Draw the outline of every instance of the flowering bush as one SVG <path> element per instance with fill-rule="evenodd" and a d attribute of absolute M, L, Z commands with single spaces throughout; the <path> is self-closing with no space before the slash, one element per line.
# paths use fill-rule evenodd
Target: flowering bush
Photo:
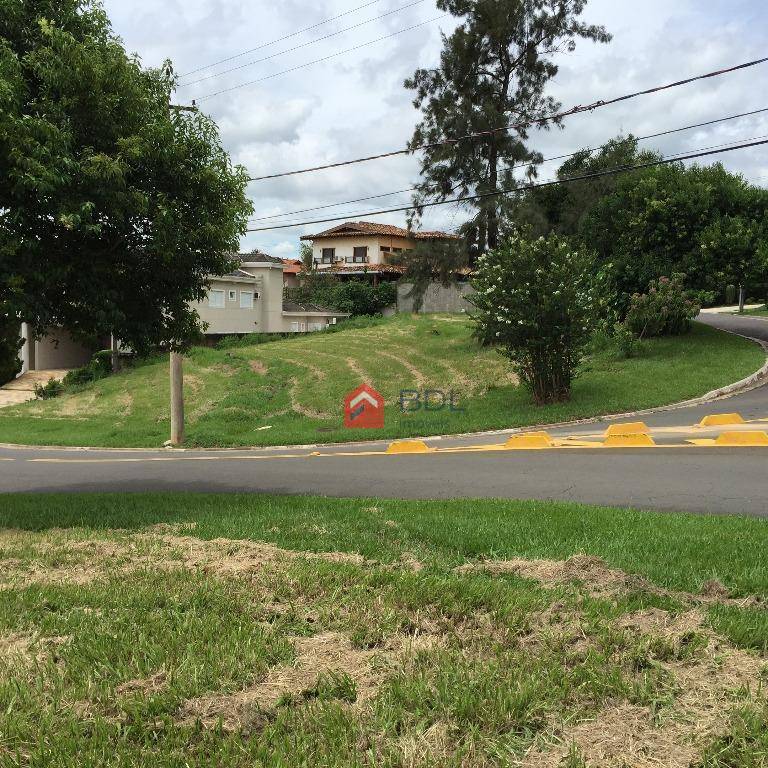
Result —
<path fill-rule="evenodd" d="M 596 273 L 593 255 L 586 251 L 575 251 L 567 239 L 555 235 L 530 241 L 518 235 L 510 236 L 499 248 L 480 257 L 474 285 L 477 292 L 471 299 L 480 312 L 475 317 L 480 338 L 496 340 L 501 346 L 501 351 L 511 362 L 522 383 L 529 388 L 538 405 L 570 399 L 571 385 L 590 335 L 599 323 L 603 307 L 601 298 L 602 274 Z"/>
<path fill-rule="evenodd" d="M 633 294 L 625 321 L 628 328 L 639 338 L 667 335 L 679 335 L 690 331 L 692 321 L 700 311 L 700 305 L 690 298 L 683 286 L 684 274 L 673 274 L 671 278 L 663 277 L 650 282 L 647 294 Z"/>

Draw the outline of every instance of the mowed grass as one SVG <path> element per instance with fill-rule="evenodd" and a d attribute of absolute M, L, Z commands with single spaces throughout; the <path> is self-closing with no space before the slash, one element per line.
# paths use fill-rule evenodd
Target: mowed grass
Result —
<path fill-rule="evenodd" d="M 485 501 L 423 502 L 231 495 L 4 495 L 0 511 L 0 766 L 382 766 L 389 768 L 651 765 L 745 768 L 762 765 L 766 750 L 764 682 L 768 633 L 759 597 L 768 597 L 768 524 L 763 520 L 643 513 L 566 504 Z M 562 560 L 581 555 L 565 579 L 500 567 L 513 558 Z M 714 601 L 698 595 L 713 578 L 731 594 Z"/>
<path fill-rule="evenodd" d="M 227 350 L 194 348 L 185 360 L 187 445 L 204 447 L 303 444 L 455 433 L 556 422 L 661 405 L 690 398 L 745 377 L 760 367 L 765 358 L 757 344 L 698 324 L 690 335 L 644 342 L 637 357 L 621 360 L 613 350 L 595 351 L 586 362 L 570 402 L 546 407 L 534 407 L 526 390 L 518 386 L 505 359 L 495 350 L 476 345 L 467 319 L 452 317 L 415 317 L 401 315 L 371 326 Z M 50 401 L 38 401 L 0 410 L 0 441 L 30 444 L 157 447 L 169 436 L 168 365 L 164 357 L 151 360 L 125 372 Z M 364 381 L 373 385 L 386 399 L 385 428 L 378 430 L 352 430 L 343 428 L 343 397 Z M 400 404 L 402 390 L 419 390 L 423 404 L 424 390 L 439 390 L 443 395 L 431 395 L 429 407 L 403 413 Z M 453 407 L 438 408 L 443 396 L 447 402 L 453 393 Z"/>

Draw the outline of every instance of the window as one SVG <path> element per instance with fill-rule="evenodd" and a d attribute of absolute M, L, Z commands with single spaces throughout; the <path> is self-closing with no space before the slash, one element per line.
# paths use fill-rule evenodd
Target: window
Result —
<path fill-rule="evenodd" d="M 321 263 L 326 264 L 332 264 L 334 260 L 335 256 L 335 248 L 322 248 L 322 254 Z"/>
<path fill-rule="evenodd" d="M 254 296 L 253 292 L 249 291 L 240 291 L 240 309 L 252 309 L 254 305 Z"/>
<path fill-rule="evenodd" d="M 300 323 L 297 321 L 293 322 L 291 322 L 290 327 L 291 332 L 299 332 L 300 330 Z"/>
<path fill-rule="evenodd" d="M 367 254 L 368 250 L 367 246 L 360 247 L 354 247 L 353 252 L 352 263 L 366 263 L 368 260 Z"/>
<path fill-rule="evenodd" d="M 228 300 L 231 301 L 235 301 L 237 296 L 237 294 L 236 290 L 229 290 L 228 293 Z"/>
<path fill-rule="evenodd" d="M 209 307 L 214 308 L 225 308 L 225 290 L 209 290 L 208 297 L 208 301 Z"/>
<path fill-rule="evenodd" d="M 390 251 L 390 247 L 388 246 L 382 246 L 381 245 L 380 250 L 382 253 L 389 253 Z"/>

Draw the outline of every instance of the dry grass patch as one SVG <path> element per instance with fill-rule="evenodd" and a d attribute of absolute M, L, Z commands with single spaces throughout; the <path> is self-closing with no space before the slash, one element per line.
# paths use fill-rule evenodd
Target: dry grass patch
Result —
<path fill-rule="evenodd" d="M 280 704 L 317 695 L 318 682 L 325 675 L 347 677 L 354 689 L 352 695 L 356 703 L 364 702 L 376 693 L 380 676 L 375 667 L 377 657 L 383 661 L 384 653 L 374 650 L 361 650 L 354 647 L 348 637 L 336 632 L 325 632 L 314 636 L 294 639 L 295 658 L 292 663 L 272 668 L 262 681 L 241 691 L 226 695 L 209 695 L 187 701 L 180 709 L 180 723 L 193 724 L 199 721 L 208 728 L 220 723 L 227 730 L 239 729 L 254 721 L 260 713 L 271 710 Z"/>

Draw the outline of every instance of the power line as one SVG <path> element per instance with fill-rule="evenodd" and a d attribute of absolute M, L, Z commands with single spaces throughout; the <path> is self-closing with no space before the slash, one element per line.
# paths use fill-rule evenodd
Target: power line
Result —
<path fill-rule="evenodd" d="M 189 71 L 178 77 L 183 78 L 196 73 L 236 59 L 262 49 L 312 30 L 336 20 L 373 5 L 377 4 L 381 0 L 371 0 L 371 1 L 330 18 L 292 33 L 261 44 L 255 47 L 234 55 L 197 68 Z"/>
<path fill-rule="evenodd" d="M 356 24 L 314 39 L 287 49 L 282 50 L 265 57 L 258 59 L 227 69 L 207 75 L 195 80 L 181 84 L 177 87 L 188 87 L 207 80 L 211 79 L 261 63 L 285 54 L 293 52 L 329 39 L 352 30 L 366 25 L 425 2 L 425 0 L 414 0 L 414 1 L 388 12 Z"/>
<path fill-rule="evenodd" d="M 587 105 L 578 105 L 564 111 L 546 116 L 479 132 L 467 134 L 459 137 L 381 153 L 364 157 L 306 168 L 249 178 L 249 181 L 258 181 L 312 172 L 345 166 L 399 155 L 410 154 L 417 151 L 453 144 L 466 140 L 489 136 L 499 132 L 535 126 L 583 112 L 589 111 L 620 102 L 678 87 L 697 81 L 715 77 L 755 66 L 768 61 L 768 56 L 728 68 L 714 71 L 682 80 L 616 97 L 608 100 L 599 100 Z"/>
<path fill-rule="evenodd" d="M 603 171 L 544 182 L 525 185 L 518 187 L 446 200 L 425 202 L 419 208 L 433 207 L 456 203 L 462 203 L 525 191 L 598 178 L 636 170 L 659 166 L 712 155 L 768 144 L 768 139 L 761 140 L 728 147 L 674 156 L 644 163 L 627 166 L 623 166 Z M 293 228 L 314 224 L 326 223 L 347 220 L 352 217 L 364 217 L 412 210 L 413 206 L 401 207 L 364 212 L 352 215 L 284 224 L 257 228 L 248 228 L 246 232 L 259 232 Z"/>
<path fill-rule="evenodd" d="M 443 14 L 431 19 L 417 23 L 413 25 L 389 34 L 315 60 L 304 63 L 279 72 L 275 73 L 205 95 L 197 99 L 197 101 L 203 101 L 225 93 L 262 82 L 269 79 L 295 71 L 315 64 L 324 62 L 337 57 L 360 49 L 379 42 L 383 41 L 446 17 L 450 14 Z"/>
<path fill-rule="evenodd" d="M 412 187 L 404 189 L 373 195 L 341 202 L 312 207 L 298 210 L 249 219 L 250 222 L 264 221 L 307 212 L 341 206 L 405 193 L 416 192 L 418 188 Z M 740 118 L 768 112 L 768 107 L 760 109 L 667 130 L 644 136 L 635 137 L 637 141 L 644 141 L 685 131 L 708 126 Z M 545 163 L 572 157 L 581 152 L 593 152 L 607 147 L 610 142 L 574 152 L 542 159 L 541 163 Z M 516 167 L 516 169 L 531 167 L 537 163 L 527 163 Z"/>

